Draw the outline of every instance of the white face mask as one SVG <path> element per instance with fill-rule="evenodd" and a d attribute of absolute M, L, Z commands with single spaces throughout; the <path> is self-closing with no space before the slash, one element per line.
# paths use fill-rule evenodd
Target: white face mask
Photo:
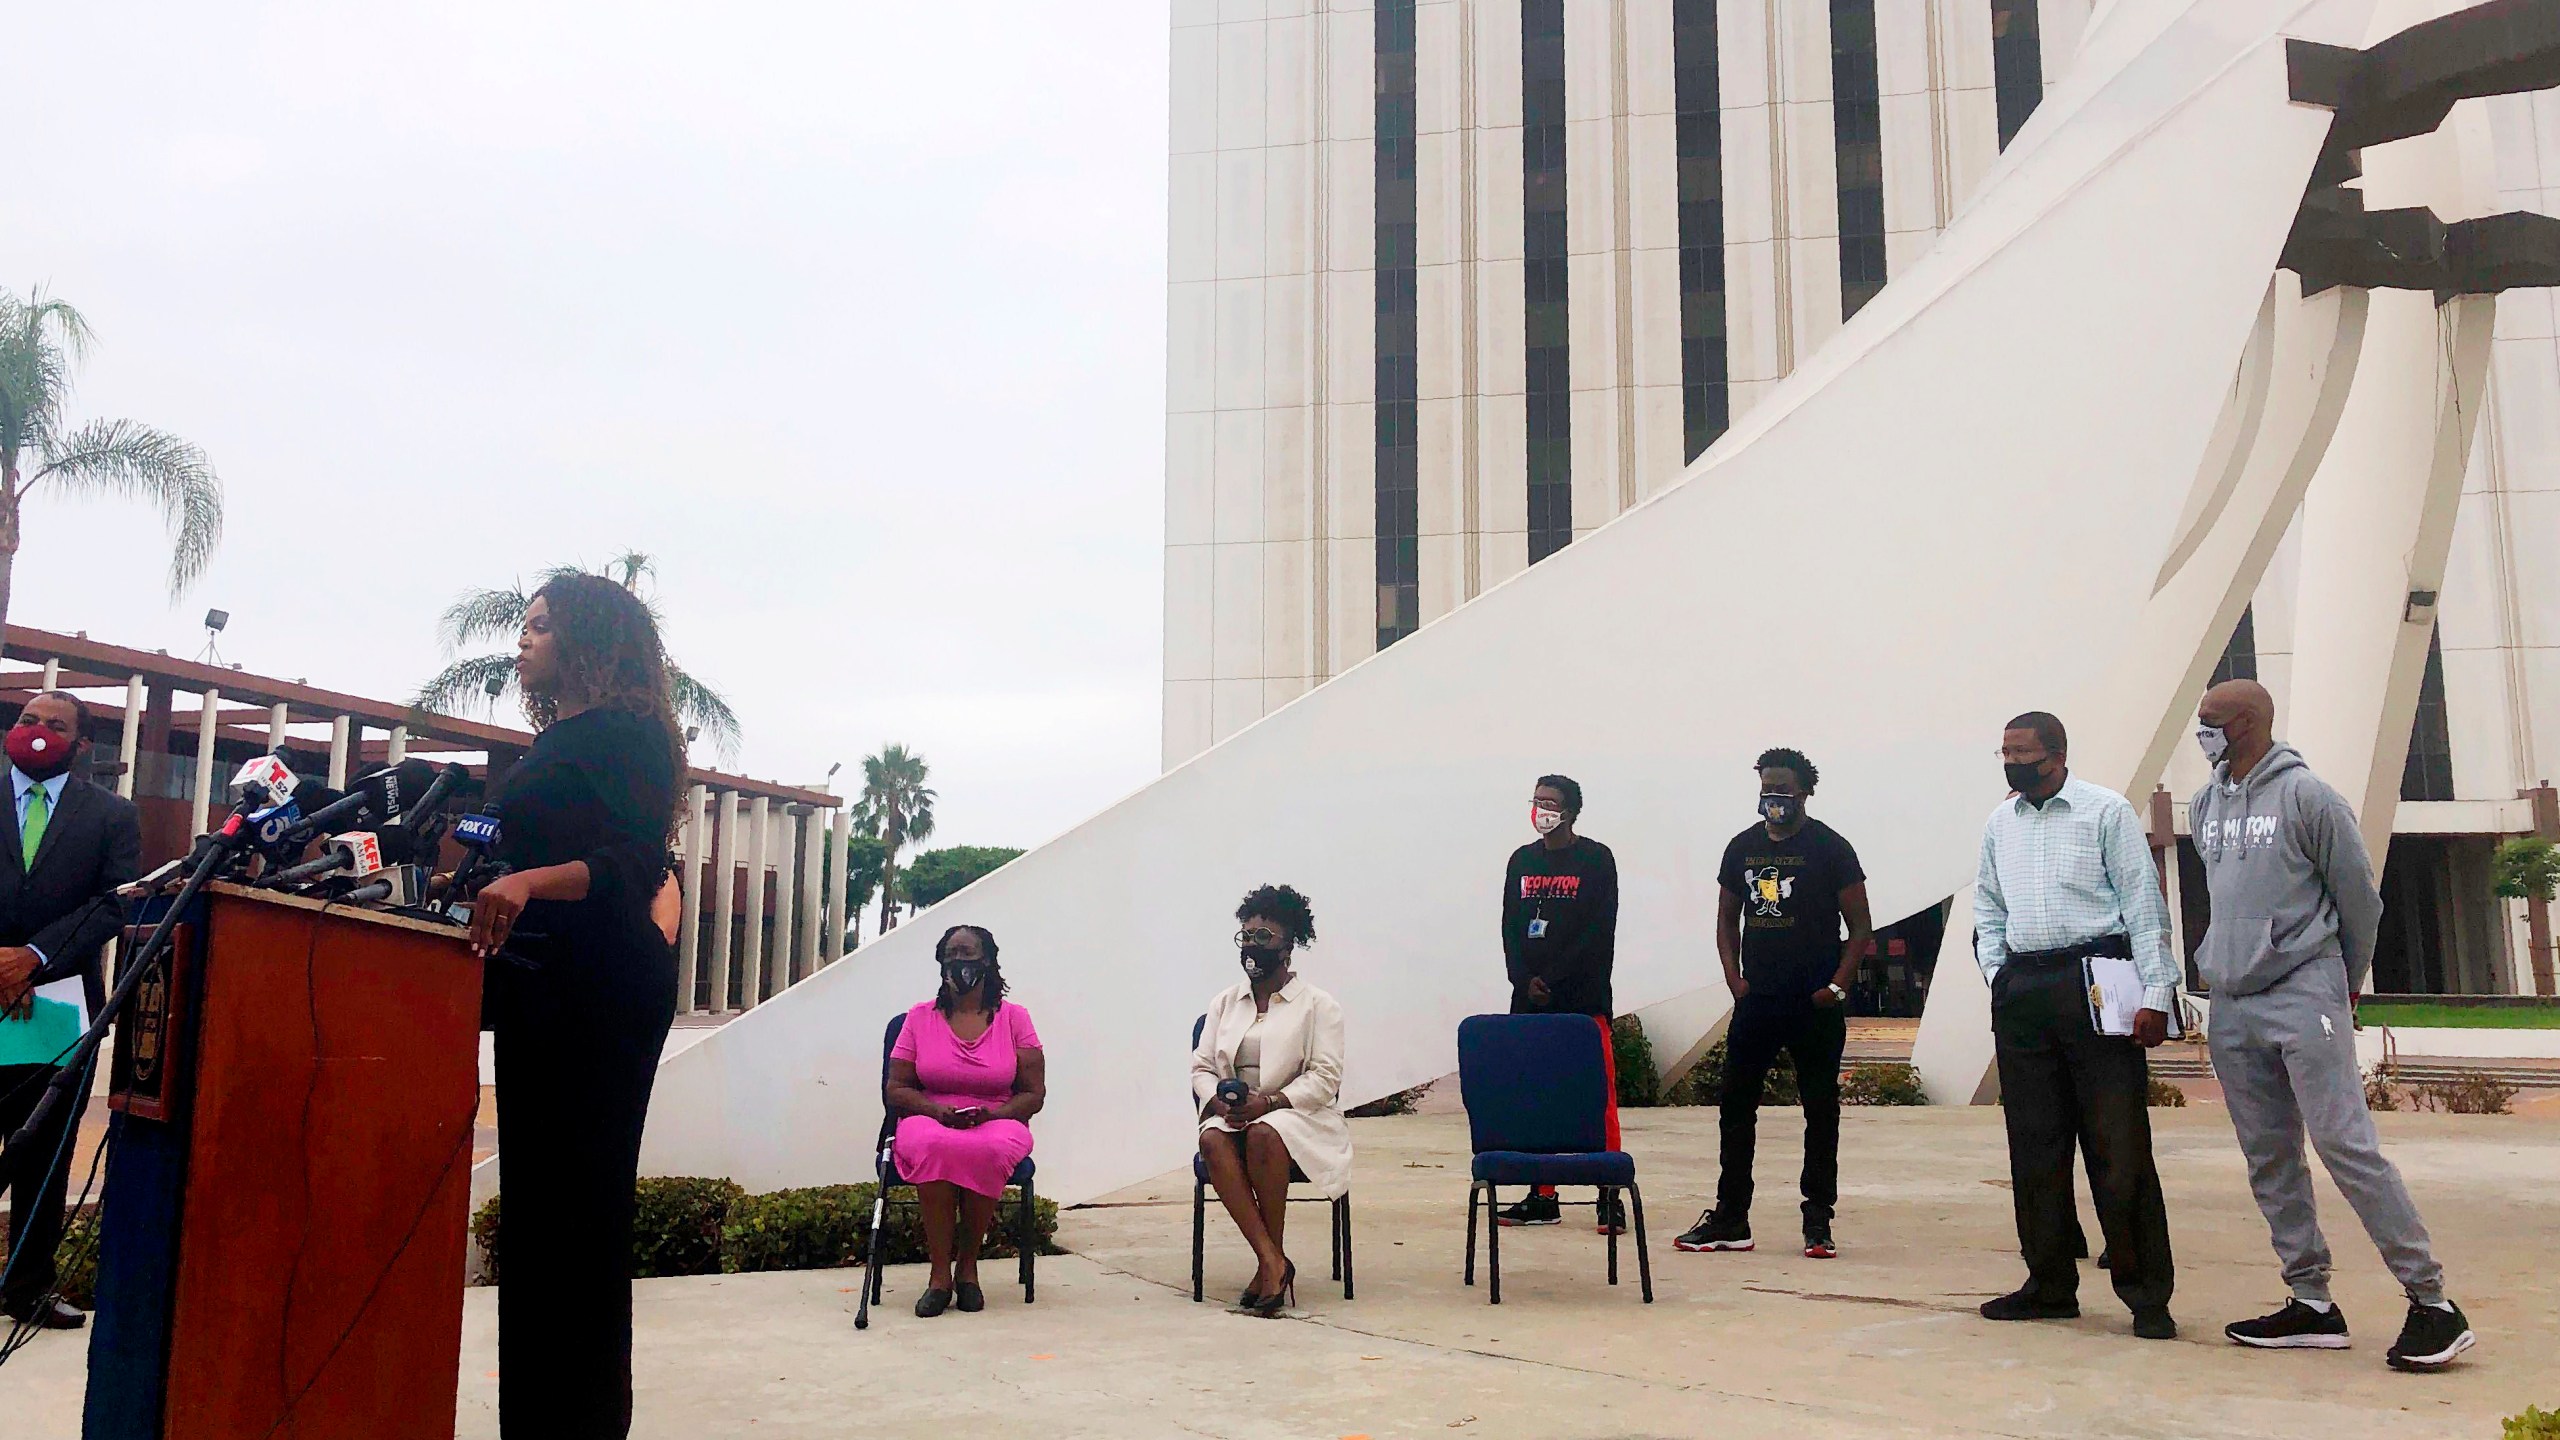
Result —
<path fill-rule="evenodd" d="M 2198 743 L 2210 766 L 2219 766 L 2224 761 L 2229 745 L 2227 734 L 2221 727 L 2206 726 L 2200 725 L 2196 733 Z"/>
<path fill-rule="evenodd" d="M 1532 821 L 1534 830 L 1541 836 L 1546 836 L 1564 824 L 1565 817 L 1562 811 L 1533 804 Z"/>

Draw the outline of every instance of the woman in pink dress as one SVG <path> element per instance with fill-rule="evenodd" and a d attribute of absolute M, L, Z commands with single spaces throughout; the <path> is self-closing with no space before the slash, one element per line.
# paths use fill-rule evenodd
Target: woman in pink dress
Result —
<path fill-rule="evenodd" d="M 1012 1171 L 1033 1149 L 1027 1122 L 1045 1103 L 1045 1063 L 1028 1011 L 1006 1000 L 995 939 L 985 928 L 963 925 L 950 928 L 935 946 L 943 980 L 937 997 L 910 1010 L 892 1052 L 885 1099 L 899 1119 L 893 1140 L 897 1171 L 917 1188 L 931 1266 L 929 1284 L 914 1306 L 917 1316 L 931 1318 L 954 1304 L 965 1313 L 984 1309 L 984 1297 L 976 1276 L 979 1250 Z"/>

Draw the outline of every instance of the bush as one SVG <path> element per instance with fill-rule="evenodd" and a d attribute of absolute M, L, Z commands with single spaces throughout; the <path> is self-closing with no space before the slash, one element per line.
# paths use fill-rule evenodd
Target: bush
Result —
<path fill-rule="evenodd" d="M 1908 1064 L 1863 1061 L 1848 1068 L 1841 1079 L 1840 1096 L 1843 1104 L 1897 1106 L 1918 1106 L 1930 1103 L 1916 1068 Z"/>
<path fill-rule="evenodd" d="M 2475 1072 L 2447 1081 L 2426 1082 L 2412 1088 L 2412 1109 L 2457 1114 L 2500 1115 L 2511 1113 L 2511 1103 L 2520 1089 Z"/>
<path fill-rule="evenodd" d="M 746 1191 L 728 1180 L 691 1177 L 643 1177 L 636 1183 L 632 1278 L 718 1274 L 721 1268 L 722 1228 L 733 1205 L 746 1198 Z M 471 1232 L 487 1258 L 486 1283 L 500 1283 L 500 1197 L 493 1196 L 472 1219 Z"/>
<path fill-rule="evenodd" d="M 2387 1072 L 2378 1068 L 2364 1072 L 2363 1079 L 2365 1098 L 2369 1111 L 2395 1112 L 2401 1109 L 2400 1097 L 2394 1087 Z"/>
<path fill-rule="evenodd" d="M 1382 1097 L 1346 1111 L 1347 1118 L 1373 1118 L 1414 1114 L 1421 1097 L 1430 1089 L 1427 1083 Z"/>
<path fill-rule="evenodd" d="M 726 1179 L 647 1177 L 637 1183 L 632 1278 L 843 1267 L 860 1263 L 868 1240 L 875 1186 L 869 1183 L 794 1189 L 753 1196 Z M 884 1259 L 888 1263 L 923 1261 L 926 1254 L 912 1189 L 894 1193 L 884 1219 Z M 473 1218 L 472 1231 L 488 1254 L 487 1283 L 499 1283 L 500 1197 L 493 1197 Z M 1019 1212 L 1012 1197 L 999 1207 L 996 1230 L 980 1252 L 991 1258 L 1011 1258 L 1016 1252 L 1010 1235 Z M 1044 1198 L 1036 1203 L 1035 1224 L 1042 1253 L 1056 1253 L 1057 1205 Z"/>
<path fill-rule="evenodd" d="M 2182 1089 L 2172 1082 L 2153 1076 L 2148 1082 L 2147 1105 L 2158 1108 L 2185 1108 L 2189 1101 Z"/>
<path fill-rule="evenodd" d="M 1616 1017 L 1611 1026 L 1615 1070 L 1617 1101 L 1621 1108 L 1646 1108 L 1662 1104 L 1660 1077 L 1654 1053 L 1640 1020 L 1632 1015 Z"/>
<path fill-rule="evenodd" d="M 2503 1440 L 2560 1440 L 2560 1412 L 2546 1411 L 2537 1406 L 2529 1406 L 2522 1413 L 2503 1419 Z"/>
<path fill-rule="evenodd" d="M 1664 1098 L 1664 1103 L 1682 1105 L 1714 1105 L 1720 1103 L 1728 1051 L 1727 1043 L 1720 1039 Z M 1764 1082 L 1761 1100 L 1766 1105 L 1791 1105 L 1801 1103 L 1801 1094 L 1791 1055 L 1782 1050 Z"/>
<path fill-rule="evenodd" d="M 733 1209 L 724 1233 L 720 1270 L 727 1273 L 844 1267 L 860 1263 L 867 1243 L 876 1186 L 867 1183 L 788 1190 L 748 1197 Z M 928 1258 L 913 1189 L 894 1191 L 883 1219 L 883 1264 L 922 1262 Z M 1010 1196 L 998 1208 L 995 1227 L 982 1245 L 981 1255 L 990 1258 L 1011 1258 L 1018 1253 L 1011 1234 L 1018 1223 L 1018 1196 Z M 1039 1199 L 1034 1221 L 1041 1254 L 1059 1253 L 1054 1244 L 1058 1213 L 1055 1201 Z"/>

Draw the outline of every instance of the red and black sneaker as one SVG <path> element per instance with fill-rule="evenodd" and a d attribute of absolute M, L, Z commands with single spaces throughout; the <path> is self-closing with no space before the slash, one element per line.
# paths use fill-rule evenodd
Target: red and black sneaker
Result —
<path fill-rule="evenodd" d="M 1808 1222 L 1806 1226 L 1803 1254 L 1808 1258 L 1821 1259 L 1837 1258 L 1838 1250 L 1831 1234 L 1828 1222 Z"/>
<path fill-rule="evenodd" d="M 1674 1240 L 1675 1249 L 1688 1252 L 1747 1251 L 1755 1248 L 1747 1217 L 1723 1214 L 1712 1209 L 1702 1213 L 1695 1225 Z"/>

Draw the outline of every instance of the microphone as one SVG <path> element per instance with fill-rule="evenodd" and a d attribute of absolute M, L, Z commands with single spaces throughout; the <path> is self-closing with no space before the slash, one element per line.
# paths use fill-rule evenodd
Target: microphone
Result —
<path fill-rule="evenodd" d="M 366 874 L 363 883 L 338 898 L 337 904 L 382 904 L 394 908 L 404 908 L 420 903 L 425 893 L 425 878 L 422 868 L 414 865 L 396 865 Z"/>
<path fill-rule="evenodd" d="M 247 785 L 254 782 L 266 786 L 274 803 L 280 804 L 292 797 L 299 783 L 294 773 L 276 754 L 256 756 L 242 765 L 227 788 L 227 797 L 235 801 L 239 799 Z"/>
<path fill-rule="evenodd" d="M 502 837 L 500 805 L 493 801 L 481 813 L 466 813 L 456 820 L 452 832 L 453 838 L 465 848 L 466 855 L 451 877 L 443 898 L 443 909 L 448 915 L 455 904 L 470 899 L 479 886 L 495 876 L 504 866 L 494 858 Z"/>
<path fill-rule="evenodd" d="M 261 880 L 261 888 L 283 888 L 331 878 L 339 874 L 367 875 L 382 868 L 382 847 L 373 833 L 357 831 L 335 836 L 320 858 L 279 871 Z"/>
<path fill-rule="evenodd" d="M 423 760 L 403 760 L 399 766 L 379 766 L 352 779 L 347 794 L 305 815 L 286 837 L 297 849 L 316 835 L 330 831 L 342 823 L 386 822 L 398 814 L 402 795 L 414 795 L 428 788 L 435 778 L 433 765 Z"/>
<path fill-rule="evenodd" d="M 436 834 L 435 822 L 440 809 L 457 787 L 470 782 L 468 767 L 450 762 L 437 771 L 425 789 L 383 822 L 381 837 L 383 852 L 398 864 L 433 859 L 432 854 L 424 853 Z"/>

